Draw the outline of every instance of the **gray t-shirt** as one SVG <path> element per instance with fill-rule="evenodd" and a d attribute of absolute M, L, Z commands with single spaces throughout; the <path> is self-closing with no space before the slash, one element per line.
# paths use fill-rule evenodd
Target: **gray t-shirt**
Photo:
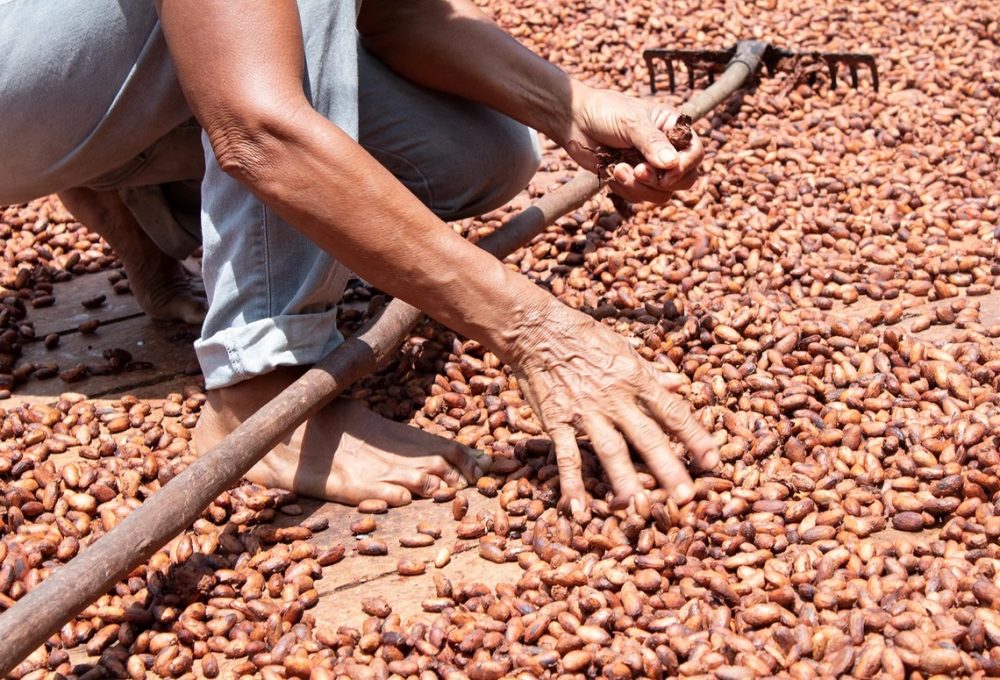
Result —
<path fill-rule="evenodd" d="M 4 53 L 0 60 L 0 204 L 19 203 L 87 182 L 124 166 L 192 115 L 184 99 L 162 35 L 153 0 L 0 0 L 0 42 Z"/>

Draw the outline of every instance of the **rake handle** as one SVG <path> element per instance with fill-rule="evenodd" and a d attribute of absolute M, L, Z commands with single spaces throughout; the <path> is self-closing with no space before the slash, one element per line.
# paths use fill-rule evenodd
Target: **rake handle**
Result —
<path fill-rule="evenodd" d="M 735 53 L 724 71 L 711 86 L 693 94 L 680 109 L 694 120 L 701 118 L 744 84 L 759 68 L 768 44 L 761 41 L 741 41 L 737 44 Z"/>
<path fill-rule="evenodd" d="M 423 315 L 420 310 L 396 298 L 359 330 L 158 491 L 116 527 L 60 568 L 0 616 L 0 676 L 8 673 L 58 629 L 197 519 L 205 508 L 295 428 L 361 378 L 386 364 Z M 476 244 L 496 257 L 504 257 L 528 242 L 555 219 L 581 206 L 601 189 L 596 175 L 583 171 L 564 185 L 544 196 Z M 737 61 L 710 87 L 694 95 L 680 110 L 696 121 L 744 84 L 755 68 Z"/>

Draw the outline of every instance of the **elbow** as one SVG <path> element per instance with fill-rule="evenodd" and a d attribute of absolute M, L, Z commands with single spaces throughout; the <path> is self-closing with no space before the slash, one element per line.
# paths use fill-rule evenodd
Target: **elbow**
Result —
<path fill-rule="evenodd" d="M 237 121 L 220 127 L 208 134 L 218 164 L 223 171 L 248 186 L 253 187 L 262 181 L 268 166 L 267 158 L 272 155 L 268 151 L 274 144 L 262 131 L 244 121 Z"/>
<path fill-rule="evenodd" d="M 267 193 L 265 189 L 277 179 L 283 164 L 282 160 L 296 133 L 294 121 L 296 111 L 280 106 L 259 106 L 242 110 L 238 113 L 219 116 L 204 127 L 220 168 L 225 172 L 258 194 Z"/>

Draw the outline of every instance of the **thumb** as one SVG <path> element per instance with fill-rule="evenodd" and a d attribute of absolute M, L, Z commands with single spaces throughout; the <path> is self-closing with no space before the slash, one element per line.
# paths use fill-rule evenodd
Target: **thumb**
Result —
<path fill-rule="evenodd" d="M 678 153 L 665 134 L 648 120 L 644 119 L 635 137 L 634 146 L 640 151 L 651 166 L 661 170 L 671 170 L 679 166 Z"/>

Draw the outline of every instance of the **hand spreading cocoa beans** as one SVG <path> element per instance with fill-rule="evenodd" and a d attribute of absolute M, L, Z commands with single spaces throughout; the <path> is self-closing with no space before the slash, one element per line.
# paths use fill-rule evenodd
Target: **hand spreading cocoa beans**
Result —
<path fill-rule="evenodd" d="M 742 3 L 631 0 L 628 4 L 500 2 L 486 6 L 520 41 L 593 84 L 641 92 L 647 75 L 638 53 L 643 45 L 720 48 L 750 36 L 797 48 L 865 49 L 878 55 L 883 91 L 811 88 L 779 74 L 696 128 L 708 147 L 701 182 L 663 207 L 640 206 L 626 223 L 603 198 L 561 221 L 507 263 L 625 336 L 646 359 L 688 378 L 682 391 L 721 445 L 722 465 L 697 480 L 697 499 L 679 508 L 644 475 L 650 494 L 627 509 L 611 508 L 608 482 L 588 459 L 589 508 L 572 518 L 557 511 L 558 478 L 548 442 L 507 367 L 486 349 L 428 323 L 405 345 L 404 359 L 353 391 L 383 414 L 489 452 L 495 463 L 477 490 L 492 504 L 489 512 L 475 512 L 452 488 L 434 498 L 451 506 L 460 546 L 440 540 L 441 528 L 424 525 L 398 541 L 382 535 L 383 507 L 369 503 L 355 538 L 318 546 L 312 536 L 326 526 L 308 519 L 276 530 L 269 522 L 296 499 L 246 483 L 222 495 L 193 526 L 83 613 L 13 672 L 17 678 L 258 675 L 267 678 L 716 677 L 976 677 L 1000 675 L 1000 453 L 1000 326 L 996 149 L 1000 143 L 1000 9 L 985 0 L 922 4 L 863 1 L 844 9 L 796 0 Z M 101 408 L 74 393 L 44 404 L 0 401 L 0 607 L 5 608 L 113 526 L 192 459 L 189 437 L 204 397 L 195 388 L 154 403 L 127 397 Z M 53 283 L 114 265 L 113 253 L 48 198 L 1 212 L 0 395 L 76 367 L 21 365 L 19 351 L 29 342 L 59 343 L 34 336 L 31 312 L 55 303 Z M 424 617 L 405 621 L 385 600 L 364 602 L 365 624 L 338 628 L 318 624 L 312 611 L 323 570 L 366 553 L 387 553 L 400 578 L 421 591 Z M 462 549 L 487 569 L 514 562 L 524 569 L 516 581 L 487 588 L 473 572 L 453 580 L 444 574 Z M 572 172 L 570 163 L 548 143 L 535 193 Z M 473 240 L 497 228 L 506 212 L 460 224 Z M 358 285 L 350 297 L 369 300 L 373 292 Z M 361 314 L 344 312 L 345 329 Z"/>

